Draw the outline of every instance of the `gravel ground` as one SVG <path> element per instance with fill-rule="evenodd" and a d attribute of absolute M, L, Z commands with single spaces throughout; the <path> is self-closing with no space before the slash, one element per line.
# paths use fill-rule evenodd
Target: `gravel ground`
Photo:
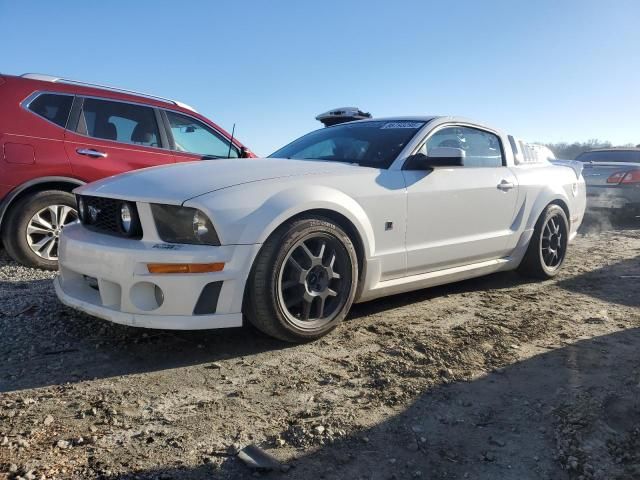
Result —
<path fill-rule="evenodd" d="M 54 274 L 16 266 L 0 251 L 0 478 L 210 479 L 214 478 L 365 479 L 639 479 L 640 473 L 640 225 L 623 225 L 610 230 L 592 221 L 574 243 L 562 274 L 551 282 L 532 283 L 511 272 L 357 305 L 346 322 L 331 335 L 312 344 L 292 346 L 261 336 L 250 329 L 197 332 L 151 331 L 118 326 L 77 313 L 58 304 L 50 283 Z M 253 442 L 283 462 L 279 471 L 252 472 L 235 453 Z"/>

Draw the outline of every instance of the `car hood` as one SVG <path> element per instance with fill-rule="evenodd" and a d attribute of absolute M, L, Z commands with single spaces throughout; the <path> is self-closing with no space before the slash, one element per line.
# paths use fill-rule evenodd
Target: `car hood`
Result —
<path fill-rule="evenodd" d="M 336 162 L 266 158 L 258 159 L 223 159 L 189 162 L 142 169 L 103 179 L 76 189 L 74 193 L 127 200 L 178 205 L 192 198 L 222 189 L 244 184 L 280 178 L 322 174 L 341 174 L 364 168 L 356 165 Z"/>

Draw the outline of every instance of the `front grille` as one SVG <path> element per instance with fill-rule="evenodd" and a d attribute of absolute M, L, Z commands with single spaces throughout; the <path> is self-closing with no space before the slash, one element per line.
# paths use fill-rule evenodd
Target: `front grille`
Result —
<path fill-rule="evenodd" d="M 130 202 L 109 198 L 78 195 L 77 199 L 80 213 L 79 217 L 82 224 L 89 229 L 103 233 L 136 239 L 142 238 L 142 230 L 135 202 Z M 131 228 L 129 232 L 125 231 L 122 225 L 121 218 L 121 209 L 124 204 L 128 206 L 131 213 Z"/>

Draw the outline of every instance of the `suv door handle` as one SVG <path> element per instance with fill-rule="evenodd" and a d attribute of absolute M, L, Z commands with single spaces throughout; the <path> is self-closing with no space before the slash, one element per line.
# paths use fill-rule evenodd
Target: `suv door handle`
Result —
<path fill-rule="evenodd" d="M 497 186 L 497 188 L 503 191 L 507 191 L 511 189 L 515 188 L 515 184 L 506 180 L 503 179 Z"/>
<path fill-rule="evenodd" d="M 107 153 L 102 152 L 92 149 L 87 149 L 81 148 L 76 150 L 77 154 L 88 156 L 92 158 L 105 158 L 107 157 Z"/>

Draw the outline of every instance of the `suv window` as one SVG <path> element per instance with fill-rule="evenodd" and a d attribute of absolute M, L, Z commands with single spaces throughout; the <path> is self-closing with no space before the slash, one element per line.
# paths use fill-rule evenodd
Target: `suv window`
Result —
<path fill-rule="evenodd" d="M 459 126 L 447 127 L 438 131 L 430 137 L 420 150 L 421 153 L 428 154 L 429 149 L 437 147 L 450 147 L 459 148 L 465 151 L 464 166 L 471 167 L 499 167 L 504 165 L 504 156 L 502 150 L 501 143 L 497 135 L 475 128 Z"/>
<path fill-rule="evenodd" d="M 29 103 L 28 109 L 38 115 L 64 128 L 65 128 L 73 101 L 73 96 L 69 95 L 55 94 L 47 94 L 39 94 L 34 100 Z"/>
<path fill-rule="evenodd" d="M 175 145 L 175 149 L 178 151 L 214 157 L 226 157 L 230 156 L 236 158 L 239 156 L 236 148 L 233 146 L 229 152 L 230 141 L 219 134 L 203 123 L 191 117 L 167 110 L 166 114 L 169 122 Z"/>
<path fill-rule="evenodd" d="M 161 147 L 158 127 L 153 109 L 145 106 L 105 100 L 85 98 L 77 129 L 79 133 L 96 138 L 153 147 Z"/>

